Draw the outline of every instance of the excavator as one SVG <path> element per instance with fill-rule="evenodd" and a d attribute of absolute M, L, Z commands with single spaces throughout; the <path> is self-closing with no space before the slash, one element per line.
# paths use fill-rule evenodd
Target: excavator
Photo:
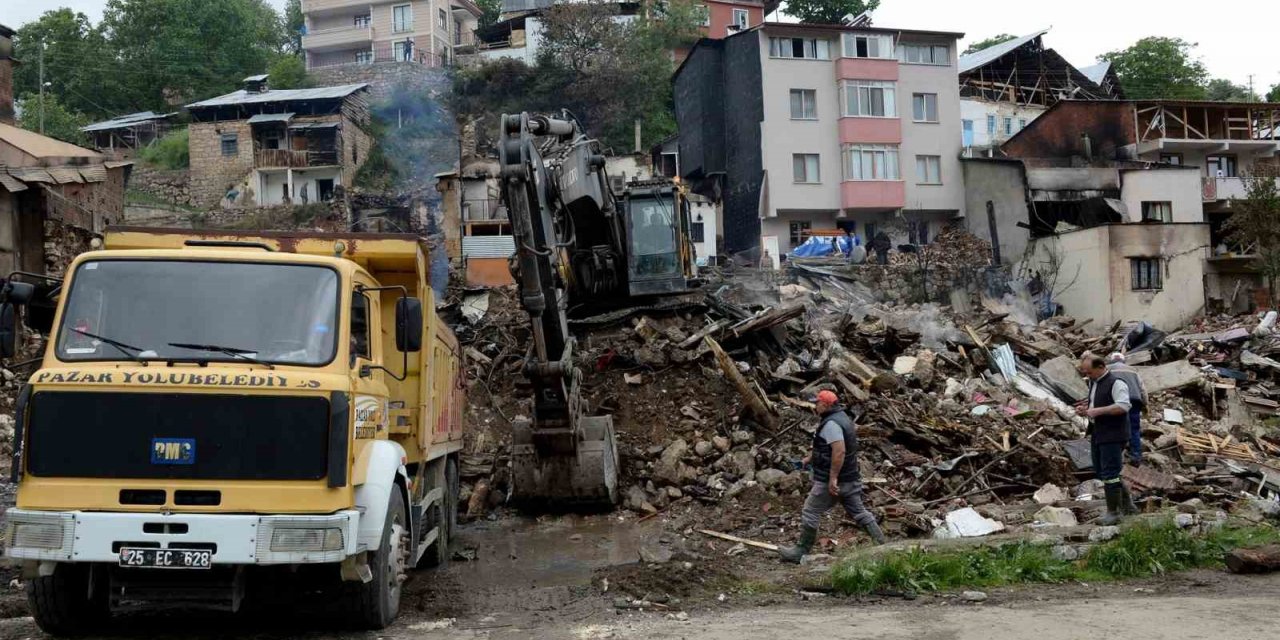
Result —
<path fill-rule="evenodd" d="M 516 251 L 511 264 L 522 307 L 529 316 L 533 336 L 522 369 L 534 393 L 532 418 L 518 418 L 513 425 L 513 473 L 509 502 L 521 508 L 610 508 L 618 502 L 618 457 L 613 421 L 610 415 L 588 416 L 580 392 L 582 374 L 574 365 L 575 339 L 570 331 L 570 309 L 617 310 L 688 292 L 698 286 L 690 237 L 688 204 L 680 184 L 664 178 L 629 183 L 615 194 L 605 170 L 605 159 L 599 142 L 588 137 L 575 117 L 566 110 L 557 115 L 507 114 L 502 117 L 498 143 L 502 201 L 511 220 Z"/>

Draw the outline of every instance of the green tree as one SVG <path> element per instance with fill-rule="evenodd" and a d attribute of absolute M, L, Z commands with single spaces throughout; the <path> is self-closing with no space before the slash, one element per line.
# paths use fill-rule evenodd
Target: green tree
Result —
<path fill-rule="evenodd" d="M 1217 78 L 1208 82 L 1205 88 L 1205 99 L 1216 101 L 1247 102 L 1259 101 L 1259 97 L 1244 86 L 1234 84 L 1229 79 Z"/>
<path fill-rule="evenodd" d="M 482 28 L 490 26 L 498 22 L 500 17 L 502 6 L 502 0 L 476 0 L 475 4 L 482 10 L 482 14 L 478 21 L 478 26 Z"/>
<path fill-rule="evenodd" d="M 839 24 L 846 15 L 856 16 L 863 13 L 874 11 L 878 6 L 881 0 L 788 0 L 783 11 L 787 15 L 794 17 L 805 23 L 830 24 Z"/>
<path fill-rule="evenodd" d="M 283 17 L 285 33 L 287 40 L 286 47 L 288 51 L 294 54 L 302 54 L 301 41 L 305 20 L 301 7 L 301 0 L 287 0 Z"/>
<path fill-rule="evenodd" d="M 963 51 L 962 55 L 967 55 L 1006 42 L 1016 39 L 1018 37 L 1010 34 L 1003 33 L 972 43 Z"/>
<path fill-rule="evenodd" d="M 126 72 L 120 75 L 118 90 L 123 90 L 143 108 L 163 109 L 234 90 L 243 77 L 264 72 L 274 56 L 287 45 L 281 16 L 264 0 L 108 0 L 102 24 L 110 35 L 115 55 Z"/>
<path fill-rule="evenodd" d="M 109 41 L 101 27 L 94 26 L 85 14 L 64 8 L 45 12 L 40 18 L 25 24 L 17 30 L 14 40 L 15 57 L 24 63 L 14 67 L 14 94 L 39 93 L 41 48 L 44 58 L 46 93 L 57 96 L 57 102 L 71 110 L 102 119 L 133 110 L 129 96 L 118 93 L 114 80 L 124 75 L 127 71 L 116 63 Z"/>
<path fill-rule="evenodd" d="M 1266 100 L 1273 103 L 1280 102 L 1280 84 L 1277 84 L 1270 89 L 1266 96 Z"/>
<path fill-rule="evenodd" d="M 18 120 L 18 125 L 27 130 L 39 132 L 41 128 L 41 120 L 43 111 L 43 131 L 44 135 L 77 145 L 85 146 L 91 143 L 88 135 L 79 129 L 91 123 L 92 119 L 81 113 L 74 111 L 58 101 L 54 94 L 47 92 L 42 100 L 38 93 L 23 94 L 17 101 L 17 111 L 21 114 Z"/>
<path fill-rule="evenodd" d="M 1275 296 L 1277 278 L 1280 278 L 1280 193 L 1277 189 L 1277 170 L 1256 163 L 1253 174 L 1244 178 L 1246 190 L 1244 199 L 1233 199 L 1231 207 L 1233 213 L 1225 222 L 1224 228 L 1230 241 L 1247 253 L 1255 254 L 1258 258 L 1259 271 L 1266 278 L 1273 297 Z"/>
<path fill-rule="evenodd" d="M 1109 52 L 1100 56 L 1100 60 L 1111 62 L 1127 97 L 1131 99 L 1201 99 L 1205 98 L 1208 73 L 1202 62 L 1193 56 L 1193 50 L 1197 45 L 1177 38 L 1151 36 L 1140 40 L 1126 49 Z"/>
<path fill-rule="evenodd" d="M 267 72 L 270 76 L 269 81 L 269 86 L 274 89 L 290 89 L 307 88 L 310 84 L 306 73 L 305 64 L 300 54 L 283 53 L 277 55 L 267 67 Z"/>

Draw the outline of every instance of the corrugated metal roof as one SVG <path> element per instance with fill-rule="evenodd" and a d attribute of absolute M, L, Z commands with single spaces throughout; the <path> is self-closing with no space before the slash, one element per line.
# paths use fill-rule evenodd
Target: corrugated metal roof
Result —
<path fill-rule="evenodd" d="M 302 123 L 296 123 L 289 126 L 289 129 L 294 130 L 321 129 L 335 128 L 339 126 L 337 122 L 304 122 Z"/>
<path fill-rule="evenodd" d="M 1049 28 L 1034 33 L 986 48 L 970 54 L 960 56 L 958 63 L 958 72 L 964 73 L 990 63 L 1049 32 Z"/>
<path fill-rule="evenodd" d="M 247 121 L 248 124 L 275 122 L 287 122 L 293 118 L 295 114 L 293 113 L 280 113 L 276 114 L 257 114 L 251 117 Z"/>
<path fill-rule="evenodd" d="M 514 236 L 463 236 L 462 241 L 462 253 L 464 257 L 487 258 L 504 258 L 515 254 Z"/>
<path fill-rule="evenodd" d="M 104 182 L 107 178 L 106 168 L 102 165 L 90 165 L 77 168 L 79 173 L 86 182 L 96 183 L 97 182 Z"/>
<path fill-rule="evenodd" d="M 134 164 L 134 161 L 108 161 L 103 164 L 108 169 L 112 169 L 126 166 L 130 166 Z"/>
<path fill-rule="evenodd" d="M 270 76 L 267 74 L 261 74 L 257 75 L 249 76 L 243 79 L 243 82 L 261 82 L 266 80 Z"/>
<path fill-rule="evenodd" d="M 6 124 L 0 123 L 0 141 L 8 144 L 31 156 L 38 158 L 63 157 L 81 157 L 100 158 L 101 154 L 97 152 Z"/>
<path fill-rule="evenodd" d="M 151 111 L 146 111 L 117 117 L 113 119 L 96 123 L 81 127 L 81 131 L 90 132 L 123 128 L 127 128 L 139 124 L 155 120 L 164 120 L 174 115 L 173 113 L 165 114 L 157 114 Z"/>
<path fill-rule="evenodd" d="M 7 170 L 11 176 L 28 183 L 35 182 L 54 184 L 58 182 L 42 168 L 34 167 L 12 167 Z"/>
<path fill-rule="evenodd" d="M 1078 68 L 1079 71 L 1095 84 L 1101 84 L 1111 67 L 1111 62 L 1106 61 L 1088 67 Z"/>
<path fill-rule="evenodd" d="M 5 173 L 0 173 L 0 186 L 2 186 L 9 192 L 14 193 L 26 190 L 28 187 L 18 180 Z"/>
<path fill-rule="evenodd" d="M 84 180 L 76 168 L 68 167 L 51 167 L 46 169 L 48 173 L 60 184 L 83 183 Z"/>
<path fill-rule="evenodd" d="M 250 93 L 242 90 L 187 105 L 187 108 L 198 108 L 263 103 L 343 98 L 367 87 L 367 83 L 292 90 L 271 90 L 255 93 Z"/>

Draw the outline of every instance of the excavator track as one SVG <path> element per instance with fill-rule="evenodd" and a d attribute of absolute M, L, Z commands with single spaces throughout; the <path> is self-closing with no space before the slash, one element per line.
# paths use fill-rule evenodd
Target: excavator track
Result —
<path fill-rule="evenodd" d="M 595 327 L 605 326 L 621 322 L 637 314 L 656 312 L 669 312 L 700 309 L 705 307 L 702 294 L 697 294 L 669 297 L 648 305 L 632 306 L 582 318 L 569 318 L 569 325 L 574 328 Z"/>

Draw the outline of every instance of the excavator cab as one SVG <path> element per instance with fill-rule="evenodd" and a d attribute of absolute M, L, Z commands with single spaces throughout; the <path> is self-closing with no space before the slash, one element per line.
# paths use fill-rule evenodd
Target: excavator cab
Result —
<path fill-rule="evenodd" d="M 625 223 L 628 261 L 628 295 L 633 297 L 681 293 L 688 291 L 695 275 L 692 249 L 688 241 L 688 205 L 677 185 L 664 179 L 630 183 L 622 195 L 622 207 Z"/>

